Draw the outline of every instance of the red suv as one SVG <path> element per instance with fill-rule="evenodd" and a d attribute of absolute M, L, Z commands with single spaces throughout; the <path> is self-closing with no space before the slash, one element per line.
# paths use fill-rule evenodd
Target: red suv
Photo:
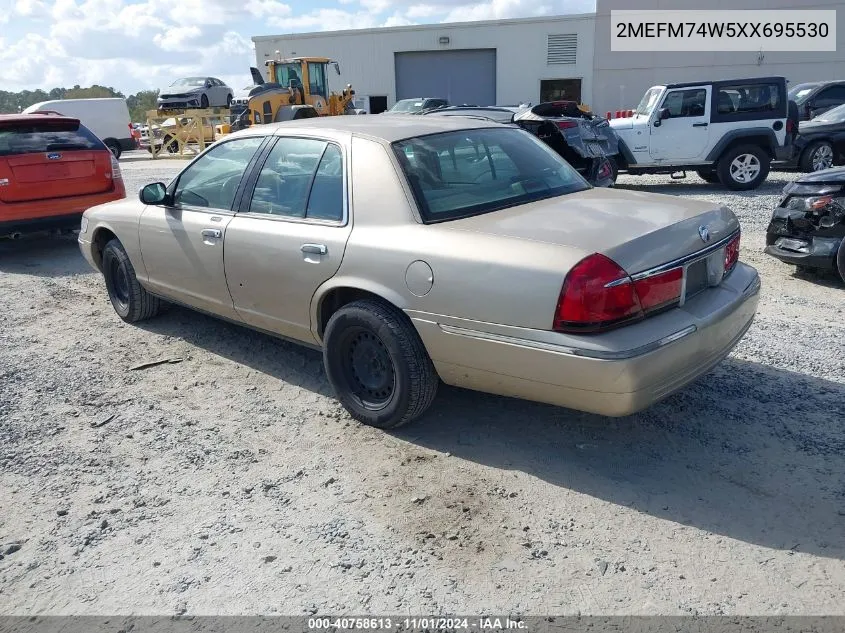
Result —
<path fill-rule="evenodd" d="M 90 207 L 110 201 L 125 198 L 125 187 L 118 163 L 104 143 L 76 119 L 51 112 L 15 115 L 0 115 L 0 237 L 16 237 L 27 231 L 78 228 L 82 213 Z"/>

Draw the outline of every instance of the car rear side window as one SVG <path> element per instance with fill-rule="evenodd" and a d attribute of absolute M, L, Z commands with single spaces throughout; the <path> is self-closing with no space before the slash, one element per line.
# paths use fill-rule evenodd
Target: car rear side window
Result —
<path fill-rule="evenodd" d="M 89 130 L 79 123 L 71 121 L 46 121 L 40 122 L 26 122 L 7 124 L 0 127 L 0 156 L 6 156 L 57 151 L 98 150 L 106 150 L 105 145 Z"/>
<path fill-rule="evenodd" d="M 719 87 L 717 98 L 717 108 L 719 114 L 740 114 L 774 112 L 780 110 L 781 106 L 780 91 L 778 84 L 756 83 L 754 84 L 745 84 L 723 85 Z"/>
<path fill-rule="evenodd" d="M 342 155 L 339 146 L 321 140 L 302 138 L 280 138 L 270 153 L 260 172 L 249 208 L 249 212 L 295 218 L 341 221 L 343 212 L 343 176 Z"/>
<path fill-rule="evenodd" d="M 466 217 L 587 189 L 591 186 L 560 156 L 528 132 L 510 128 L 483 128 L 421 136 L 394 143 L 394 150 L 410 185 L 424 221 L 433 222 Z"/>

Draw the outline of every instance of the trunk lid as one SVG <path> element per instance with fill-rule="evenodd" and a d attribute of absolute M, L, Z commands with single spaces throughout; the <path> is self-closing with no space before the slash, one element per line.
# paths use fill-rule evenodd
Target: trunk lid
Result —
<path fill-rule="evenodd" d="M 554 244 L 580 251 L 584 256 L 597 252 L 608 256 L 632 275 L 700 251 L 739 230 L 739 222 L 731 210 L 707 202 L 681 199 L 673 196 L 599 188 L 579 192 L 468 218 L 450 221 L 440 225 L 444 228 Z M 706 231 L 708 239 L 704 239 L 699 231 L 704 226 Z"/>
<path fill-rule="evenodd" d="M 110 153 L 96 137 L 76 120 L 64 118 L 49 118 L 42 116 L 3 124 L 0 128 L 0 202 L 17 203 L 109 192 L 114 187 Z"/>

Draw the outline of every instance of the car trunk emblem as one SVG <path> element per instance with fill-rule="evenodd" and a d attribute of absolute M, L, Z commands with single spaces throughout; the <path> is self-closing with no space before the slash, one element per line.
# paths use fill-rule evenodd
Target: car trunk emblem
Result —
<path fill-rule="evenodd" d="M 62 154 L 60 153 L 48 153 L 47 155 L 47 159 L 50 160 L 58 160 L 62 158 Z"/>
<path fill-rule="evenodd" d="M 704 226 L 699 226 L 698 232 L 700 237 L 703 242 L 708 242 L 711 236 L 708 227 Z"/>

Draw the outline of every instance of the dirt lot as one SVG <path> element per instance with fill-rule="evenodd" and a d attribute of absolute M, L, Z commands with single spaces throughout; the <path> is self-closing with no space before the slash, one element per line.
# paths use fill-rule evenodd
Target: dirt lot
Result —
<path fill-rule="evenodd" d="M 621 185 L 729 203 L 744 224 L 742 259 L 760 269 L 764 286 L 758 320 L 730 358 L 696 384 L 646 412 L 620 421 L 444 387 L 428 417 L 396 434 L 384 433 L 353 423 L 330 396 L 319 354 L 179 308 L 137 327 L 125 325 L 113 314 L 100 278 L 81 259 L 74 238 L 25 240 L 0 246 L 0 614 L 19 614 L 477 613 L 570 614 L 845 614 L 845 288 L 832 279 L 803 278 L 761 253 L 764 227 L 780 190 L 793 175 L 774 173 L 758 193 L 731 194 L 692 177 L 680 184 L 665 178 L 620 178 Z M 129 188 L 173 173 L 180 163 L 130 160 L 122 161 Z M 133 371 L 137 364 L 161 358 L 181 361 Z"/>

